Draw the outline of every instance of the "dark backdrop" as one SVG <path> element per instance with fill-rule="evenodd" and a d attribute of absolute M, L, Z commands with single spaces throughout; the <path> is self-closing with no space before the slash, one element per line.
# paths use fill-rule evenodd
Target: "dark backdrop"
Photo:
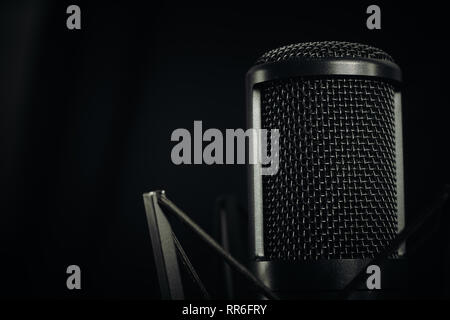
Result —
<path fill-rule="evenodd" d="M 449 137 L 446 62 L 446 22 L 443 8 L 426 4 L 397 6 L 382 4 L 382 30 L 370 31 L 365 26 L 367 5 L 316 3 L 297 1 L 291 6 L 280 2 L 202 5 L 129 1 L 117 2 L 12 1 L 0 4 L 1 157 L 0 246 L 1 296 L 32 297 L 81 297 L 158 298 L 159 294 L 141 193 L 156 189 L 165 189 L 170 197 L 208 231 L 212 232 L 212 212 L 215 200 L 220 194 L 234 194 L 245 207 L 246 201 L 246 180 L 244 166 L 174 166 L 170 159 L 172 131 L 177 128 L 192 128 L 194 120 L 202 120 L 205 128 L 245 128 L 244 75 L 259 55 L 277 46 L 304 41 L 329 40 L 356 41 L 380 47 L 392 55 L 404 71 L 405 155 L 408 219 L 412 219 L 449 178 Z M 440 239 L 434 239 L 431 246 L 416 256 L 417 285 L 423 296 L 437 295 L 441 278 L 432 277 L 436 269 L 449 268 L 434 245 Z M 217 262 L 200 242 L 177 226 L 176 230 L 208 287 L 217 288 Z M 76 264 L 82 268 L 82 291 L 71 292 L 66 289 L 66 266 Z M 71 31 L 66 28 L 66 7 L 71 4 L 79 4 L 82 11 L 82 31 Z"/>

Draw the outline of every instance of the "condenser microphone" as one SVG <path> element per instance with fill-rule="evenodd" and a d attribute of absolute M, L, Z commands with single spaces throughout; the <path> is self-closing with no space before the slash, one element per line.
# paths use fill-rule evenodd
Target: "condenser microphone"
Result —
<path fill-rule="evenodd" d="M 405 225 L 402 136 L 401 71 L 390 55 L 379 49 L 363 44 L 332 41 L 293 44 L 272 50 L 261 56 L 246 75 L 248 122 L 249 129 L 279 129 L 278 151 L 269 143 L 267 152 L 278 152 L 279 169 L 274 175 L 261 175 L 261 164 L 249 165 L 249 198 L 251 262 L 252 271 L 273 291 L 285 298 L 311 297 L 336 297 L 361 272 L 367 272 L 367 281 L 362 281 L 356 288 L 355 298 L 387 297 L 403 288 L 406 273 L 404 244 L 380 266 L 376 265 L 363 270 L 367 263 L 385 250 Z"/>

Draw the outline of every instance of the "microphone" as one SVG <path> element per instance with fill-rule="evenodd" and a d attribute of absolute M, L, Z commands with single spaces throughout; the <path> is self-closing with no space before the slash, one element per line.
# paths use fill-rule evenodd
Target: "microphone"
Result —
<path fill-rule="evenodd" d="M 367 262 L 383 252 L 405 226 L 402 136 L 401 71 L 390 55 L 372 46 L 350 42 L 325 41 L 300 43 L 281 47 L 263 54 L 246 75 L 248 128 L 279 130 L 278 151 L 268 142 L 268 152 L 278 152 L 279 170 L 275 175 L 261 175 L 262 164 L 249 164 L 249 228 L 252 272 L 268 287 L 283 298 L 337 298 L 346 287 L 365 267 Z M 370 266 L 366 271 L 367 276 L 350 298 L 362 299 L 395 297 L 406 285 L 406 269 L 405 248 L 404 244 L 381 265 Z"/>

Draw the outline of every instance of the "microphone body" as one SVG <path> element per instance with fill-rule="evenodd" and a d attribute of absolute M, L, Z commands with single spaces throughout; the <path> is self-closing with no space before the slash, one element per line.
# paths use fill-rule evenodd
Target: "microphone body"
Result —
<path fill-rule="evenodd" d="M 261 175 L 261 164 L 249 165 L 249 228 L 252 271 L 270 288 L 285 298 L 335 298 L 346 285 L 358 274 L 365 262 L 382 252 L 403 228 L 405 223 L 402 134 L 401 71 L 390 56 L 377 48 L 357 43 L 326 41 L 303 43 L 286 46 L 265 53 L 247 73 L 246 84 L 248 127 L 258 129 L 278 129 L 280 134 L 278 143 L 279 171 L 273 175 Z M 389 258 L 381 267 L 377 289 L 370 288 L 362 282 L 353 298 L 387 297 L 405 286 L 405 250 L 403 245 L 395 255 Z M 268 152 L 276 152 L 269 142 Z"/>

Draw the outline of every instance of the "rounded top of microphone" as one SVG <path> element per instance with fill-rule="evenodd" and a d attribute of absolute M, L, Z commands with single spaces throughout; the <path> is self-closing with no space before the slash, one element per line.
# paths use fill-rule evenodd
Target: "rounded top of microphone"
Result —
<path fill-rule="evenodd" d="M 248 88 L 252 88 L 256 84 L 278 79 L 294 77 L 319 76 L 350 76 L 373 77 L 380 79 L 384 79 L 398 86 L 402 81 L 402 75 L 400 67 L 395 63 L 392 57 L 385 52 L 379 49 L 368 45 L 357 43 L 334 41 L 322 41 L 318 42 L 306 42 L 284 46 L 267 52 L 258 59 L 253 67 L 247 72 L 246 79 L 246 84 Z"/>
<path fill-rule="evenodd" d="M 264 54 L 256 61 L 256 65 L 273 62 L 277 62 L 301 59 L 339 58 L 357 58 L 374 59 L 394 62 L 393 58 L 385 52 L 375 47 L 358 43 L 335 41 L 319 41 L 317 42 L 305 42 L 283 46 L 269 51 Z"/>

